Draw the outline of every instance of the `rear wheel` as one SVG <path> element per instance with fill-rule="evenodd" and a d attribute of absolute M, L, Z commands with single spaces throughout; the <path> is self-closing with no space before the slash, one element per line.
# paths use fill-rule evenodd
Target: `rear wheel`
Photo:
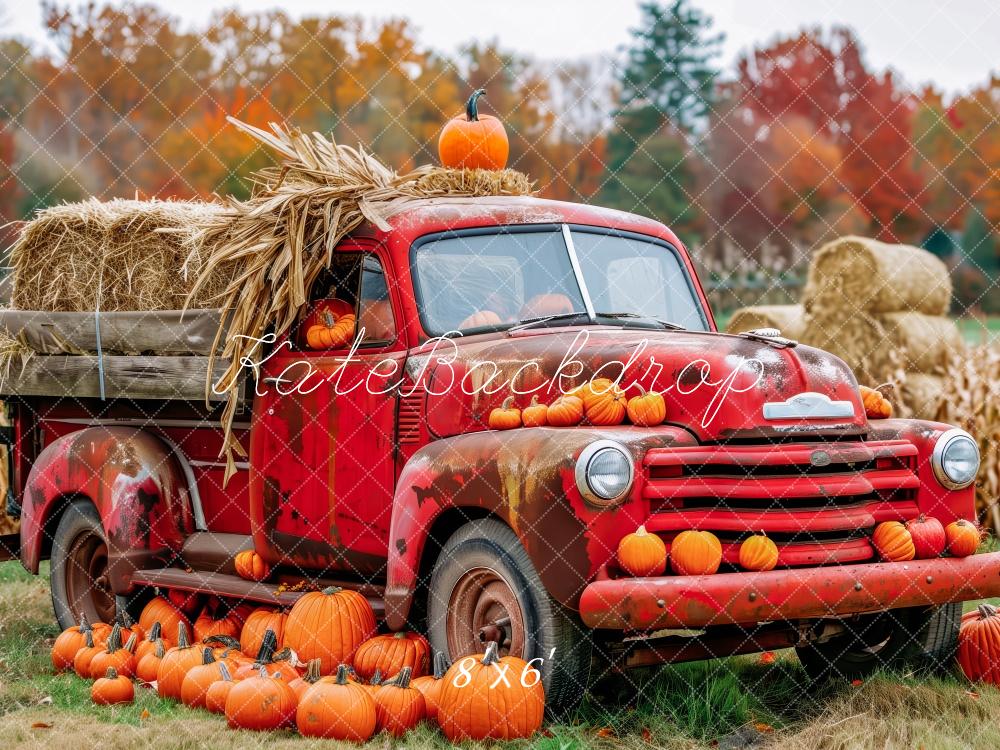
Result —
<path fill-rule="evenodd" d="M 956 603 L 933 607 L 903 609 L 864 616 L 845 623 L 846 632 L 826 642 L 797 648 L 799 659 L 812 678 L 864 679 L 880 669 L 906 667 L 926 670 L 941 671 L 950 665 L 957 645 L 958 631 L 961 615 L 961 604 Z"/>
<path fill-rule="evenodd" d="M 571 612 L 564 609 L 549 596 L 520 541 L 510 528 L 495 519 L 483 519 L 466 524 L 451 537 L 442 548 L 433 570 L 428 593 L 428 632 L 433 648 L 445 653 L 451 661 L 470 655 L 484 653 L 486 642 L 497 641 L 501 655 L 514 655 L 527 661 L 540 658 L 547 705 L 552 712 L 572 708 L 582 697 L 588 685 L 592 652 L 591 635 Z"/>
<path fill-rule="evenodd" d="M 113 622 L 116 611 L 116 598 L 111 589 L 108 573 L 108 547 L 100 519 L 94 506 L 87 500 L 78 500 L 68 506 L 61 517 L 52 542 L 50 583 L 53 606 L 59 625 L 65 629 L 78 621 L 80 613 L 85 613 L 90 621 Z"/>

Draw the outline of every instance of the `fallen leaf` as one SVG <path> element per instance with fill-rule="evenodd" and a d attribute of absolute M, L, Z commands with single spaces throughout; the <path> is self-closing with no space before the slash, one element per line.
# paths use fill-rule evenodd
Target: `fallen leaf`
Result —
<path fill-rule="evenodd" d="M 142 720 L 149 719 L 151 714 L 150 713 L 148 709 L 143 709 L 140 715 L 140 719 Z"/>
<path fill-rule="evenodd" d="M 775 663 L 776 659 L 775 654 L 770 651 L 766 651 L 761 653 L 759 658 L 759 662 L 766 665 Z"/>
<path fill-rule="evenodd" d="M 859 679 L 855 679 L 850 682 L 851 686 L 856 687 L 863 685 L 863 680 Z"/>
<path fill-rule="evenodd" d="M 648 743 L 652 742 L 652 732 L 648 727 L 644 727 L 641 731 L 641 736 L 644 741 Z"/>
<path fill-rule="evenodd" d="M 975 691 L 969 690 L 965 690 L 965 694 L 974 699 L 979 699 L 980 697 L 979 693 Z"/>
<path fill-rule="evenodd" d="M 774 727 L 766 723 L 760 722 L 754 723 L 754 728 L 761 733 L 770 733 L 774 731 Z"/>
<path fill-rule="evenodd" d="M 49 729 L 53 727 L 53 723 L 41 722 L 35 722 L 31 724 L 31 729 Z"/>
<path fill-rule="evenodd" d="M 612 738 L 616 736 L 615 732 L 612 728 L 608 727 L 602 727 L 595 732 L 597 737 L 606 738 Z"/>

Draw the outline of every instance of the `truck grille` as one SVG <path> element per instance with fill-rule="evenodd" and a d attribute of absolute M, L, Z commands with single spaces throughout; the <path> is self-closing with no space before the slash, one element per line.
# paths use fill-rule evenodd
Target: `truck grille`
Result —
<path fill-rule="evenodd" d="M 693 529 L 713 531 L 722 541 L 724 563 L 737 563 L 739 544 L 747 535 L 764 531 L 779 547 L 779 566 L 809 566 L 870 560 L 875 554 L 868 538 L 876 524 L 888 520 L 906 521 L 919 515 L 916 499 L 919 482 L 916 472 L 917 449 L 911 442 L 898 441 L 741 445 L 720 445 L 651 449 L 643 458 L 647 481 L 644 492 L 651 505 L 651 515 L 645 526 L 669 542 L 680 530 Z"/>

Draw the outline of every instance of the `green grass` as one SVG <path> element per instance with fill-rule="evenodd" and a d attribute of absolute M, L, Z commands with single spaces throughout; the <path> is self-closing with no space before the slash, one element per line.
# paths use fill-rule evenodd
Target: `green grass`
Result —
<path fill-rule="evenodd" d="M 754 655 L 635 671 L 599 680 L 576 714 L 546 726 L 543 734 L 513 746 L 555 750 L 656 747 L 677 750 L 717 747 L 746 747 L 753 741 L 771 747 L 844 749 L 858 747 L 1000 747 L 1000 691 L 981 686 L 971 693 L 968 685 L 954 676 L 928 678 L 894 674 L 879 675 L 858 686 L 843 682 L 811 684 L 791 650 L 778 652 L 775 662 L 767 665 Z M 51 609 L 46 578 L 29 576 L 17 563 L 0 563 L 0 747 L 92 747 L 99 737 L 103 750 L 142 746 L 188 749 L 205 747 L 241 750 L 263 744 L 264 736 L 228 730 L 223 719 L 159 699 L 153 691 L 138 688 L 134 706 L 96 708 L 89 700 L 90 683 L 71 675 L 53 675 L 48 652 L 58 632 Z M 335 747 L 335 743 L 304 740 L 289 731 L 265 736 L 268 747 L 304 749 Z M 433 727 L 423 725 L 399 746 L 446 749 L 450 745 Z M 368 745 L 379 750 L 392 744 L 378 737 Z M 859 716 L 866 730 L 858 735 Z"/>

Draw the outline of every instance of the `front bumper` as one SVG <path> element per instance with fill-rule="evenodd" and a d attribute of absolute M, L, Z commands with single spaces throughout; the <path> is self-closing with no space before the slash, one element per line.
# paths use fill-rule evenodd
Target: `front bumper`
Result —
<path fill-rule="evenodd" d="M 933 605 L 1000 596 L 1000 551 L 957 559 L 952 558 L 774 570 L 767 572 L 738 572 L 701 576 L 670 576 L 595 580 L 584 589 L 580 602 L 580 616 L 587 627 L 619 630 L 648 631 L 669 628 L 698 628 L 715 625 L 750 624 L 786 620 L 825 618 L 908 607 Z"/>

